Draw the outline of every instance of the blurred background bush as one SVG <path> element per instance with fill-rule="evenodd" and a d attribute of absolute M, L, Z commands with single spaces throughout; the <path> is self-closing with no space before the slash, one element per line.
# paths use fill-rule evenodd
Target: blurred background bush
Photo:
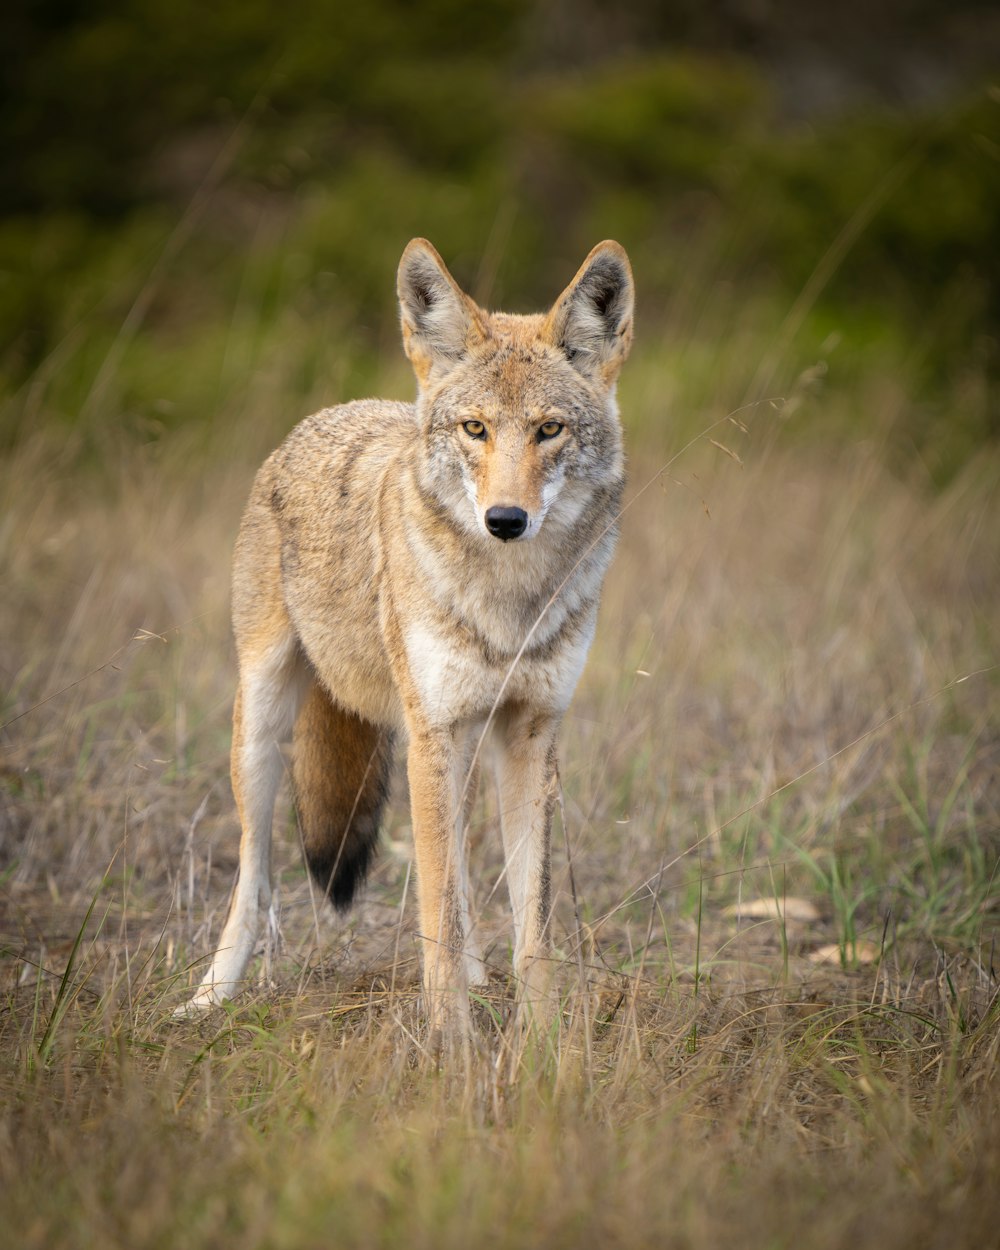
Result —
<path fill-rule="evenodd" d="M 682 425 L 764 395 L 786 395 L 804 375 L 836 390 L 836 403 L 813 404 L 803 428 L 864 431 L 877 421 L 878 386 L 892 379 L 892 454 L 918 459 L 932 480 L 945 480 L 980 445 L 1000 433 L 996 396 L 1000 318 L 1000 96 L 1000 12 L 990 3 L 901 0 L 821 6 L 786 0 L 634 0 L 614 5 L 595 0 L 367 0 L 364 5 L 272 0 L 11 0 L 5 11 L 0 140 L 0 433 L 7 448 L 42 422 L 85 434 L 111 425 L 153 439 L 176 425 L 211 425 L 267 408 L 281 427 L 313 407 L 377 389 L 413 390 L 397 346 L 393 268 L 410 236 L 430 236 L 458 277 L 481 302 L 520 310 L 547 305 L 598 239 L 617 236 L 631 252 L 640 291 L 637 386 Z"/>

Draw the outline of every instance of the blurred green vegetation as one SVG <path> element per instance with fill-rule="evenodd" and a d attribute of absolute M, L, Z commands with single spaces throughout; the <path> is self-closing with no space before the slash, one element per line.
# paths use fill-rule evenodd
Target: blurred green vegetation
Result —
<path fill-rule="evenodd" d="M 760 61 L 720 39 L 657 37 L 608 45 L 582 63 L 537 46 L 542 3 L 375 0 L 356 7 L 306 0 L 284 7 L 260 0 L 209 5 L 167 0 L 18 0 L 9 16 L 0 118 L 0 388 L 4 441 L 44 419 L 78 427 L 110 420 L 149 433 L 184 422 L 208 422 L 264 398 L 289 423 L 311 403 L 334 401 L 396 379 L 394 265 L 408 237 L 428 235 L 475 297 L 497 306 L 537 308 L 553 298 L 597 239 L 618 236 L 631 253 L 640 291 L 639 352 L 690 382 L 666 388 L 690 411 L 786 391 L 802 370 L 837 347 L 829 378 L 856 396 L 861 380 L 893 375 L 909 396 L 905 440 L 945 476 L 983 440 L 1000 434 L 995 388 L 1000 361 L 1000 91 L 977 80 L 906 109 L 870 101 L 806 119 L 791 117 Z M 719 361 L 735 338 L 743 344 L 737 365 L 720 391 Z M 684 5 L 680 33 L 702 30 Z"/>

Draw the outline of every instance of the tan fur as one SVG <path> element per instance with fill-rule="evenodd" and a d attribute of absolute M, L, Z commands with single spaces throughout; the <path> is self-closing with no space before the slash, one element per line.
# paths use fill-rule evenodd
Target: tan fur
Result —
<path fill-rule="evenodd" d="M 318 885 L 340 909 L 349 905 L 359 882 L 363 880 L 376 844 L 382 810 L 387 798 L 392 752 L 392 735 L 338 706 L 319 682 L 314 680 L 295 723 L 293 775 L 298 817 L 306 861 Z"/>
<path fill-rule="evenodd" d="M 469 931 L 463 840 L 482 741 L 494 747 L 515 932 L 515 967 L 524 1001 L 545 997 L 549 887 L 549 838 L 554 790 L 556 735 L 590 645 L 601 584 L 614 547 L 624 468 L 614 389 L 632 334 L 632 279 L 626 255 L 616 242 L 597 246 L 547 315 L 487 314 L 462 292 L 429 242 L 414 239 L 400 259 L 398 282 L 404 345 L 419 383 L 415 405 L 369 400 L 322 411 L 298 425 L 257 474 L 241 527 L 234 564 L 233 613 L 241 677 L 234 718 L 233 782 L 243 830 L 239 886 L 215 958 L 192 1003 L 203 1007 L 236 991 L 252 952 L 260 908 L 270 906 L 269 853 L 273 797 L 282 770 L 277 745 L 295 727 L 295 784 L 307 858 L 334 900 L 345 904 L 364 875 L 384 797 L 393 735 L 406 737 L 428 1017 L 435 1030 L 468 1027 L 467 983 L 483 975 L 478 951 Z M 499 530 L 498 510 L 513 517 L 522 531 Z"/>

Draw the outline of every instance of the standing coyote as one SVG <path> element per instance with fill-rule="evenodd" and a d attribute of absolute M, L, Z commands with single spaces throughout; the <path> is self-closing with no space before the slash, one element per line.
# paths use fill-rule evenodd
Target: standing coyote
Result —
<path fill-rule="evenodd" d="M 210 1007 L 238 990 L 254 949 L 261 910 L 270 908 L 270 840 L 276 790 L 283 770 L 278 743 L 293 734 L 293 780 L 306 860 L 316 882 L 339 909 L 349 905 L 374 853 L 396 736 L 405 736 L 417 876 L 426 1012 L 437 1035 L 469 1029 L 468 986 L 485 980 L 485 967 L 469 929 L 464 828 L 475 792 L 481 744 L 493 747 L 514 932 L 514 965 L 522 1004 L 545 997 L 550 903 L 550 829 L 556 782 L 556 736 L 592 640 L 601 585 L 615 545 L 623 478 L 623 453 L 614 388 L 632 339 L 633 285 L 627 254 L 615 241 L 598 244 L 547 315 L 488 314 L 460 289 L 429 242 L 414 238 L 401 256 L 397 282 L 404 345 L 419 384 L 416 404 L 367 399 L 323 411 L 301 422 L 258 471 L 241 525 L 233 565 L 233 618 L 239 665 L 232 749 L 232 782 L 242 827 L 238 884 L 217 952 L 189 1007 Z"/>

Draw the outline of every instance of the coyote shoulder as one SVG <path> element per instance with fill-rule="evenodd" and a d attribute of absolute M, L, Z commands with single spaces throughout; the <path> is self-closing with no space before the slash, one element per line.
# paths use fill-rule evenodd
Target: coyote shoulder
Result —
<path fill-rule="evenodd" d="M 270 897 L 270 839 L 275 795 L 284 766 L 277 746 L 291 734 L 295 796 L 307 862 L 315 881 L 339 908 L 350 904 L 375 850 L 395 742 L 405 742 L 416 862 L 426 1010 L 433 1029 L 468 1028 L 468 987 L 486 977 L 468 915 L 464 827 L 486 745 L 495 771 L 514 928 L 514 964 L 522 1003 L 545 996 L 550 904 L 549 844 L 556 771 L 556 736 L 591 643 L 601 587 L 615 544 L 625 469 L 614 387 L 632 338 L 633 284 L 626 252 L 614 241 L 597 245 L 547 315 L 488 314 L 460 289 L 429 242 L 415 238 L 402 253 L 397 282 L 404 345 L 419 384 L 415 405 L 369 399 L 322 411 L 300 423 L 258 471 L 237 540 L 233 576 L 233 618 L 239 665 L 232 748 L 232 781 L 242 829 L 239 880 L 219 947 L 189 1007 L 214 1005 L 240 989 Z"/>

